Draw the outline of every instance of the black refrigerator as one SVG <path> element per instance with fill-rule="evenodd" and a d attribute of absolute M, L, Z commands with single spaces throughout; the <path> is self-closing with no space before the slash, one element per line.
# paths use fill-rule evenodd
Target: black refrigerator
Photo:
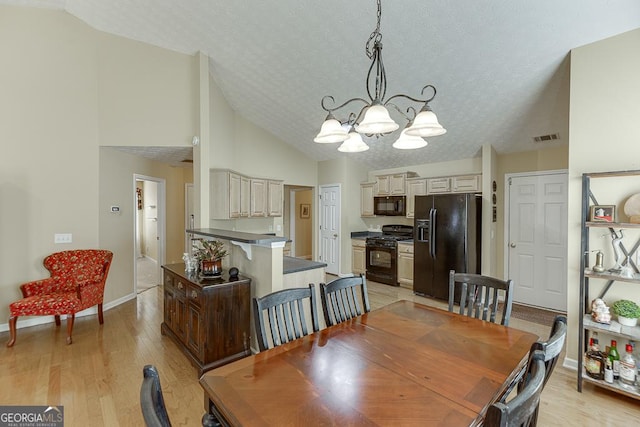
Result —
<path fill-rule="evenodd" d="M 449 298 L 448 282 L 450 270 L 466 273 L 480 273 L 481 265 L 481 220 L 482 216 L 481 195 L 466 193 L 464 194 L 451 194 L 415 196 L 414 227 L 414 293 L 445 300 Z M 454 297 L 459 302 L 459 294 Z"/>

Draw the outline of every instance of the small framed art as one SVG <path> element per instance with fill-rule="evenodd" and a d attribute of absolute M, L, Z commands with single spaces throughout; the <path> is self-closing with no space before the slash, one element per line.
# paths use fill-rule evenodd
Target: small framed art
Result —
<path fill-rule="evenodd" d="M 589 221 L 596 222 L 615 222 L 615 205 L 593 205 L 590 209 Z"/>
<path fill-rule="evenodd" d="M 310 218 L 310 204 L 301 204 L 300 207 L 300 218 L 304 219 L 309 218 Z"/>

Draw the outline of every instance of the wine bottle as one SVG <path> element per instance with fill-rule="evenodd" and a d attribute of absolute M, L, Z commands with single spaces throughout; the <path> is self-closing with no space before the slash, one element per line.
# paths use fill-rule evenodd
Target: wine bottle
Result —
<path fill-rule="evenodd" d="M 619 353 L 617 349 L 617 344 L 616 340 L 611 340 L 611 344 L 608 357 L 611 361 L 613 373 L 613 377 L 614 381 L 619 379 L 620 362 L 620 357 Z"/>

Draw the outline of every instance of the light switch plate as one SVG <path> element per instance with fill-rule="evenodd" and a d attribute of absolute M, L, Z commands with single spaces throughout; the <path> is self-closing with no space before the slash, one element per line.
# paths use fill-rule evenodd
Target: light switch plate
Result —
<path fill-rule="evenodd" d="M 57 233 L 55 234 L 54 235 L 54 243 L 57 244 L 72 243 L 72 234 L 70 233 Z"/>

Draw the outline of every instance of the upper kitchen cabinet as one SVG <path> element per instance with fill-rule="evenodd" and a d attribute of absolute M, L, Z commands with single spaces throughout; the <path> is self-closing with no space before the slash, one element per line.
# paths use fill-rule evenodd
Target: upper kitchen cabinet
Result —
<path fill-rule="evenodd" d="M 210 171 L 210 185 L 212 193 L 210 199 L 210 211 L 212 219 L 230 219 L 244 217 L 248 216 L 249 187 L 243 183 L 249 183 L 249 179 L 233 171 L 222 169 L 214 169 Z"/>
<path fill-rule="evenodd" d="M 210 185 L 211 189 L 210 206 L 211 219 L 231 219 L 253 217 L 282 216 L 283 204 L 283 181 L 251 178 L 230 170 L 222 169 L 211 169 L 210 174 Z"/>
<path fill-rule="evenodd" d="M 377 182 L 368 182 L 366 183 L 361 183 L 361 217 L 371 217 L 375 216 L 374 209 L 374 195 L 376 191 Z"/>
<path fill-rule="evenodd" d="M 479 192 L 481 183 L 480 175 L 468 175 L 466 176 L 456 176 L 451 178 L 452 192 L 456 193 L 460 193 Z"/>
<path fill-rule="evenodd" d="M 415 200 L 415 196 L 427 194 L 427 178 L 411 178 L 406 181 L 407 188 L 406 209 L 406 218 L 414 218 Z"/>
<path fill-rule="evenodd" d="M 405 172 L 393 174 L 376 176 L 377 192 L 373 195 L 377 196 L 398 195 L 406 195 L 407 190 L 406 187 L 406 182 L 408 178 L 416 177 L 418 175 L 414 172 Z"/>
<path fill-rule="evenodd" d="M 427 194 L 461 193 L 471 193 L 480 192 L 481 175 L 467 175 L 463 176 L 444 177 L 432 178 L 427 179 Z"/>
<path fill-rule="evenodd" d="M 273 217 L 279 217 L 283 215 L 283 200 L 284 186 L 282 181 L 268 180 L 268 216 Z"/>
<path fill-rule="evenodd" d="M 250 208 L 249 217 L 267 217 L 267 203 L 268 193 L 267 180 L 251 178 L 250 183 L 251 192 L 250 193 Z"/>

